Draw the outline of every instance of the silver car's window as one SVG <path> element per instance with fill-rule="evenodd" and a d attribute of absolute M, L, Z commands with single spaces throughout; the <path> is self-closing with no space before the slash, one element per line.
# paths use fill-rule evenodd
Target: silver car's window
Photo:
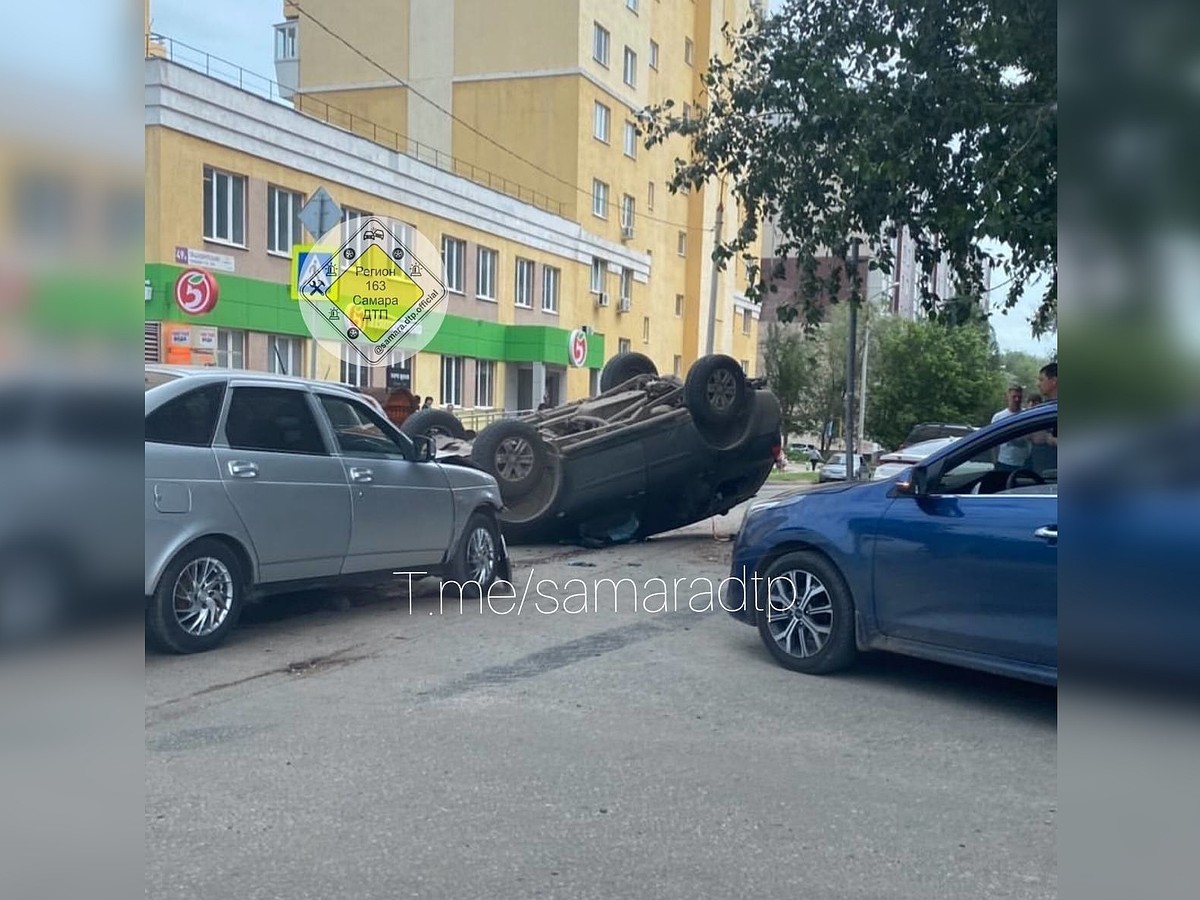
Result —
<path fill-rule="evenodd" d="M 371 456 L 406 457 L 406 449 L 386 428 L 375 413 L 361 403 L 321 393 L 319 397 L 321 405 L 329 419 L 336 437 L 340 452 L 346 455 Z"/>
<path fill-rule="evenodd" d="M 213 383 L 189 391 L 169 401 L 145 418 L 145 441 L 157 443 L 192 446 L 209 446 L 213 441 L 225 388 L 223 383 Z"/>
<path fill-rule="evenodd" d="M 327 449 L 308 401 L 307 391 L 261 387 L 235 387 L 232 392 L 225 427 L 225 435 L 230 447 L 237 449 L 289 453 L 327 455 Z"/>

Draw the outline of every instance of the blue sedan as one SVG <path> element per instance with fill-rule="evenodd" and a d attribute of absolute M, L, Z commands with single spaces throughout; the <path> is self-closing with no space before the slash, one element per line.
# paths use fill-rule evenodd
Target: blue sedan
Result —
<path fill-rule="evenodd" d="M 781 665 L 799 672 L 822 675 L 847 668 L 861 651 L 881 649 L 1048 684 L 1057 684 L 1057 403 L 1048 403 L 1009 417 L 969 435 L 886 481 L 838 484 L 783 495 L 751 505 L 734 544 L 731 577 L 722 604 L 735 618 L 757 628 L 768 651 Z"/>

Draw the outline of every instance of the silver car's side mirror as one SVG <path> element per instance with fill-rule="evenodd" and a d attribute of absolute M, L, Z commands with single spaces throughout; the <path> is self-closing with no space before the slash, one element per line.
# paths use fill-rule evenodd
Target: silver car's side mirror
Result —
<path fill-rule="evenodd" d="M 414 460 L 417 462 L 429 462 L 435 460 L 435 446 L 432 438 L 427 435 L 415 435 L 411 437 L 414 449 Z"/>

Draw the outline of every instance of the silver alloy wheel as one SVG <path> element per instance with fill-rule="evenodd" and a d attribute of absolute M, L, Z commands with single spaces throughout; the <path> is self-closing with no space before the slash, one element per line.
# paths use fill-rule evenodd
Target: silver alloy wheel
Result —
<path fill-rule="evenodd" d="M 480 525 L 473 530 L 468 539 L 466 557 L 466 567 L 469 582 L 485 587 L 489 586 L 496 567 L 496 543 L 491 532 L 487 527 Z"/>
<path fill-rule="evenodd" d="M 726 411 L 733 403 L 737 392 L 737 386 L 734 374 L 725 368 L 718 368 L 710 374 L 707 384 L 707 398 L 713 409 L 720 411 Z"/>
<path fill-rule="evenodd" d="M 834 622 L 832 600 L 825 586 L 816 575 L 804 570 L 792 570 L 770 578 L 768 594 L 768 627 L 772 637 L 786 654 L 805 658 L 818 654 L 828 641 Z"/>
<path fill-rule="evenodd" d="M 234 601 L 234 580 L 228 568 L 219 558 L 205 556 L 193 560 L 184 567 L 176 580 L 173 595 L 173 607 L 177 622 L 186 633 L 195 637 L 207 636 L 220 628 L 228 616 Z"/>
<path fill-rule="evenodd" d="M 501 442 L 496 451 L 495 460 L 497 474 L 507 482 L 518 482 L 528 477 L 533 467 L 535 456 L 533 448 L 527 439 L 519 437 L 510 437 Z"/>

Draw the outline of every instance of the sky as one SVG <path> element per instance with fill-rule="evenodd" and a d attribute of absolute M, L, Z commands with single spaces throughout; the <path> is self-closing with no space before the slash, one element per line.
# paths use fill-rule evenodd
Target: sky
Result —
<path fill-rule="evenodd" d="M 258 75 L 274 79 L 274 47 L 273 26 L 282 20 L 282 0 L 205 0 L 204 4 L 192 0 L 151 0 L 152 30 L 182 43 L 177 51 L 194 60 L 198 51 L 211 54 Z M 1039 290 L 1035 287 L 1024 295 L 1016 307 L 1005 314 L 994 314 L 991 321 L 1001 350 L 1021 350 L 1047 358 L 1056 347 L 1056 336 L 1037 341 L 1031 335 L 1029 319 L 1037 307 Z M 1001 289 L 993 293 L 992 306 L 1003 303 L 1005 291 Z M 1007 277 L 998 271 L 993 281 L 999 285 Z"/>

